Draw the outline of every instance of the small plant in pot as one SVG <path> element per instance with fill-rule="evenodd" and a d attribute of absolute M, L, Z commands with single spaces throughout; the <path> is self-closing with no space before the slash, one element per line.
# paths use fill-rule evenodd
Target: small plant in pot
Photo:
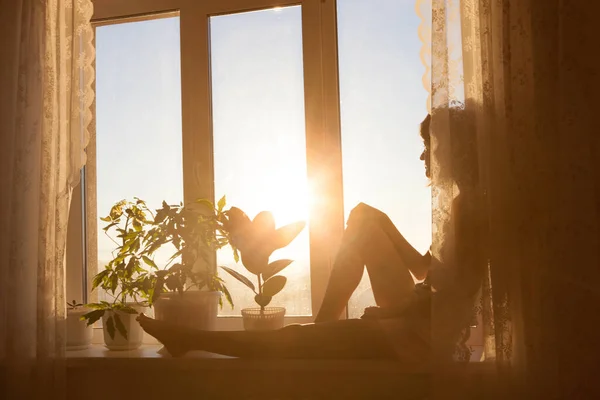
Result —
<path fill-rule="evenodd" d="M 93 336 L 93 329 L 87 325 L 83 317 L 83 316 L 91 310 L 83 304 L 74 300 L 71 302 L 67 302 L 67 308 L 66 327 L 67 339 L 66 346 L 67 350 L 82 350 L 88 348 L 91 344 Z"/>
<path fill-rule="evenodd" d="M 103 228 L 109 238 L 114 241 L 117 246 L 112 259 L 93 279 L 92 289 L 102 288 L 113 300 L 94 303 L 85 305 L 93 310 L 83 315 L 89 326 L 102 318 L 105 345 L 111 350 L 129 350 L 137 348 L 142 344 L 143 331 L 136 320 L 138 314 L 145 311 L 149 305 L 155 280 L 153 276 L 142 266 L 144 260 L 139 254 L 146 225 L 153 223 L 149 218 L 149 211 L 145 203 L 137 198 L 135 202 L 120 201 L 112 207 L 109 216 L 100 219 L 108 224 Z M 111 236 L 108 232 L 117 232 L 116 239 Z"/>
<path fill-rule="evenodd" d="M 275 250 L 285 247 L 295 239 L 305 226 L 305 222 L 296 222 L 276 229 L 272 213 L 265 211 L 260 213 L 252 220 L 239 208 L 233 207 L 225 213 L 227 217 L 224 227 L 229 234 L 230 243 L 234 249 L 234 258 L 238 260 L 238 250 L 241 255 L 242 264 L 249 272 L 255 275 L 257 286 L 245 276 L 230 268 L 222 266 L 223 269 L 255 293 L 254 299 L 259 307 L 255 308 L 246 308 L 242 310 L 244 326 L 245 330 L 270 330 L 282 328 L 284 324 L 285 307 L 268 307 L 273 297 L 283 289 L 287 281 L 286 277 L 277 274 L 291 264 L 294 260 L 285 259 L 270 261 L 270 257 Z"/>
<path fill-rule="evenodd" d="M 165 320 L 177 325 L 206 330 L 215 330 L 218 307 L 223 305 L 222 293 L 229 304 L 233 307 L 231 296 L 224 283 L 214 269 L 214 252 L 228 244 L 228 234 L 222 226 L 226 218 L 223 210 L 226 200 L 223 196 L 215 206 L 208 200 L 198 200 L 187 205 L 169 205 L 163 201 L 161 209 L 157 210 L 153 225 L 146 235 L 142 256 L 153 269 L 156 278 L 151 299 L 157 320 Z M 172 244 L 173 253 L 164 267 L 160 269 L 150 259 L 156 250 Z"/>

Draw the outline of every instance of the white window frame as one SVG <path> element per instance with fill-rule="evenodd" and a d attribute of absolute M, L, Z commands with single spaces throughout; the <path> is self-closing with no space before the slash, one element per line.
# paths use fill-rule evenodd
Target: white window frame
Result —
<path fill-rule="evenodd" d="M 214 200 L 214 175 L 212 133 L 209 20 L 210 16 L 296 5 L 302 5 L 302 29 L 307 167 L 309 177 L 316 185 L 315 189 L 328 206 L 326 210 L 316 208 L 310 209 L 310 267 L 312 316 L 286 316 L 286 324 L 312 322 L 320 307 L 329 277 L 333 260 L 344 226 L 338 56 L 337 45 L 337 0 L 94 0 L 94 13 L 92 23 L 96 26 L 161 18 L 179 15 L 180 21 L 183 171 L 184 199 L 208 198 Z M 94 293 L 89 293 L 92 278 L 98 272 L 97 257 L 96 146 L 94 117 L 90 126 L 91 140 L 86 150 L 88 162 L 82 173 L 81 183 L 73 192 L 68 231 L 67 257 L 67 300 L 94 301 Z M 243 328 L 240 316 L 219 316 L 216 327 L 221 330 L 238 330 Z M 468 342 L 479 354 L 483 343 L 481 320 Z M 96 329 L 94 343 L 102 343 L 102 331 Z M 153 339 L 146 335 L 148 342 L 153 344 Z"/>
<path fill-rule="evenodd" d="M 320 307 L 328 280 L 335 251 L 341 237 L 344 224 L 337 53 L 336 0 L 95 0 L 92 24 L 98 26 L 180 15 L 181 70 L 183 187 L 185 201 L 201 198 L 215 199 L 212 130 L 210 56 L 210 16 L 296 5 L 302 6 L 302 38 L 303 54 L 307 171 L 315 190 L 329 207 L 325 209 L 314 207 L 309 212 L 310 268 L 312 316 L 286 316 L 286 323 L 303 323 L 312 322 Z M 70 225 L 72 233 L 67 259 L 67 295 L 83 301 L 93 301 L 88 295 L 91 279 L 97 271 L 97 234 L 95 136 L 93 134 L 88 149 L 88 164 L 84 172 L 83 189 L 77 188 L 82 197 L 73 201 Z M 221 316 L 218 321 L 218 330 L 242 329 L 241 316 Z M 87 276 L 83 280 L 82 269 Z"/>

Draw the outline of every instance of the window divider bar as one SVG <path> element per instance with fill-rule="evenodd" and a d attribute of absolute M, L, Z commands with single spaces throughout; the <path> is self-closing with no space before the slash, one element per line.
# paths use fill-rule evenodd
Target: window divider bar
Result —
<path fill-rule="evenodd" d="M 343 177 L 342 164 L 341 129 L 339 79 L 337 33 L 337 0 L 323 0 L 320 2 L 321 8 L 321 27 L 323 90 L 324 132 L 324 145 L 327 158 L 328 172 L 330 176 L 328 192 L 332 206 L 329 210 L 327 233 L 329 238 L 330 262 L 332 266 L 344 229 Z"/>

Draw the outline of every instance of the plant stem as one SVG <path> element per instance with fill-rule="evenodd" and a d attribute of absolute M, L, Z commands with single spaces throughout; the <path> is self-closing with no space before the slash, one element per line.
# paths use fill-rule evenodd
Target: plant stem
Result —
<path fill-rule="evenodd" d="M 262 296 L 262 287 L 261 278 L 261 274 L 257 274 L 258 284 L 258 291 Z M 260 305 L 261 311 L 262 314 L 266 308 L 262 305 Z"/>
<path fill-rule="evenodd" d="M 260 274 L 257 274 L 258 286 L 258 294 L 262 294 L 262 285 L 261 281 Z"/>

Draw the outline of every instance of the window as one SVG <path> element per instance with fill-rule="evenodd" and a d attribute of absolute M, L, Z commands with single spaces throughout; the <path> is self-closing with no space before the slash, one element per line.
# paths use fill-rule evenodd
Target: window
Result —
<path fill-rule="evenodd" d="M 279 226 L 308 218 L 308 184 L 307 180 L 302 43 L 302 28 L 301 5 L 210 17 L 211 80 L 215 193 L 219 196 L 225 194 L 230 204 L 240 207 L 252 217 L 262 210 L 271 210 Z M 288 281 L 286 289 L 273 299 L 272 305 L 285 306 L 287 315 L 311 315 L 310 278 L 310 254 L 308 228 L 291 245 L 274 253 L 273 259 L 286 258 L 295 260 L 285 271 Z M 253 294 L 225 273 L 223 277 L 235 295 L 236 310 L 223 307 L 222 314 L 235 315 L 242 308 L 255 306 Z M 217 264 L 235 268 L 231 248 L 225 248 L 218 253 Z"/>
<path fill-rule="evenodd" d="M 97 56 L 96 142 L 91 145 L 81 205 L 73 207 L 72 224 L 83 228 L 72 243 L 85 243 L 83 255 L 72 250 L 69 265 L 76 265 L 87 254 L 88 277 L 93 275 L 111 249 L 96 221 L 117 200 L 139 196 L 157 206 L 162 199 L 174 201 L 227 196 L 229 205 L 242 207 L 251 217 L 263 209 L 273 210 L 278 225 L 301 219 L 307 220 L 309 228 L 279 255 L 296 260 L 287 271 L 288 287 L 274 299 L 273 305 L 285 305 L 289 322 L 308 322 L 319 308 L 345 219 L 352 207 L 362 200 L 384 210 L 419 250 L 425 251 L 430 243 L 430 200 L 420 156 L 422 146 L 417 127 L 426 112 L 426 93 L 421 84 L 420 46 L 413 0 L 226 0 L 197 2 L 166 0 L 116 2 L 95 0 Z M 221 316 L 235 316 L 253 301 L 246 289 L 231 279 L 228 284 L 237 306 L 233 311 L 224 306 Z M 349 304 L 349 316 L 358 316 L 364 307 L 372 304 L 366 274 L 360 289 Z M 70 294 L 81 290 L 81 270 L 70 273 Z M 223 328 L 242 327 L 238 318 L 221 318 Z M 220 265 L 233 263 L 227 250 L 216 255 Z M 133 144 L 135 151 L 124 152 L 123 144 Z"/>
<path fill-rule="evenodd" d="M 394 1 L 338 0 L 337 5 L 337 28 L 339 63 L 341 135 L 345 219 L 356 204 L 364 202 L 384 211 L 416 249 L 425 254 L 431 243 L 431 194 L 424 172 L 423 163 L 419 158 L 423 145 L 418 133 L 420 124 L 426 112 L 427 93 L 421 82 L 423 71 L 418 55 L 422 44 L 417 34 L 420 19 L 413 10 L 414 1 Z M 348 315 L 353 318 L 360 317 L 365 307 L 375 305 L 367 273 L 348 304 Z"/>
<path fill-rule="evenodd" d="M 132 200 L 135 196 L 145 200 L 151 209 L 160 208 L 163 200 L 175 205 L 183 200 L 182 163 L 180 52 L 179 45 L 179 16 L 165 18 L 105 25 L 96 27 L 96 199 L 98 216 L 105 217 L 114 203 L 122 199 Z M 111 239 L 103 233 L 103 223 L 97 226 L 98 264 L 101 269 L 112 257 L 111 253 L 115 246 Z M 167 261 L 170 254 L 158 251 L 155 259 L 159 265 Z"/>

